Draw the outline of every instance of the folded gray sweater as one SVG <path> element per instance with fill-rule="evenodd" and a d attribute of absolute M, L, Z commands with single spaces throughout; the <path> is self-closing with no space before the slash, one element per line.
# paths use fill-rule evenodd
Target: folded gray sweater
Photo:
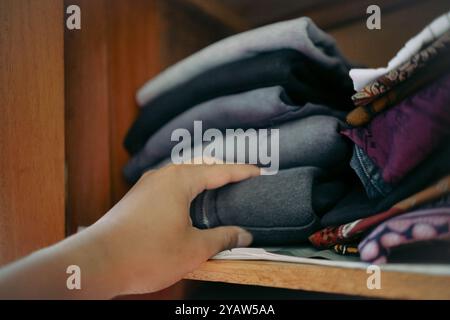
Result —
<path fill-rule="evenodd" d="M 228 185 L 219 189 L 204 192 L 195 199 L 191 206 L 191 216 L 194 226 L 201 228 L 210 228 L 227 225 L 234 225 L 242 227 L 252 233 L 255 245 L 271 245 L 300 243 L 320 227 L 319 220 L 321 215 L 332 207 L 342 198 L 346 191 L 346 185 L 338 180 L 326 179 L 327 175 L 324 170 L 314 167 L 299 167 L 280 171 L 277 175 L 256 177 L 239 183 Z"/>
<path fill-rule="evenodd" d="M 307 140 L 314 141 L 321 144 L 324 140 L 327 144 L 336 144 L 333 150 L 341 150 L 345 139 L 337 133 L 338 119 L 344 117 L 344 112 L 318 104 L 308 103 L 302 106 L 296 106 L 291 104 L 283 88 L 279 86 L 266 88 L 258 89 L 243 93 L 221 97 L 201 104 L 192 108 L 178 116 L 164 126 L 149 138 L 143 150 L 133 156 L 124 169 L 124 175 L 128 181 L 134 182 L 148 169 L 170 156 L 171 150 L 178 142 L 170 140 L 173 131 L 180 128 L 186 129 L 193 135 L 194 121 L 201 119 L 203 130 L 213 128 L 221 130 L 237 128 L 264 128 L 277 126 L 281 129 L 280 144 L 284 154 L 293 152 L 297 154 L 306 153 L 319 152 L 309 157 L 320 161 L 321 152 L 332 146 L 327 145 L 315 150 L 307 149 L 312 146 Z M 279 124 L 293 119 L 307 117 L 313 115 L 329 115 L 334 117 L 312 118 L 312 120 L 296 121 L 278 126 Z M 308 162 L 309 165 L 316 162 Z M 291 157 L 287 155 L 282 158 Z"/>
<path fill-rule="evenodd" d="M 159 95 L 183 83 L 209 69 L 228 63 L 257 55 L 261 53 L 283 49 L 294 49 L 302 53 L 326 67 L 328 67 L 338 73 L 348 75 L 349 65 L 338 49 L 333 38 L 321 30 L 307 16 L 291 20 L 279 22 L 241 33 L 227 38 L 209 46 L 170 67 L 156 77 L 147 82 L 138 92 L 136 98 L 139 105 L 144 105 Z"/>
<path fill-rule="evenodd" d="M 341 127 L 343 123 L 337 118 L 331 116 L 317 115 L 309 117 L 290 121 L 273 127 L 268 129 L 267 145 L 258 140 L 258 153 L 270 157 L 273 155 L 271 129 L 279 129 L 279 139 L 278 143 L 279 155 L 279 169 L 285 169 L 294 167 L 309 166 L 319 167 L 326 170 L 331 173 L 340 173 L 344 169 L 348 167 L 352 152 L 351 142 L 339 133 Z M 237 161 L 235 153 L 227 154 L 225 146 L 232 140 L 242 136 L 248 136 L 246 132 L 234 135 L 224 135 L 224 151 L 221 157 L 215 156 L 222 162 L 234 163 L 241 162 L 250 163 L 248 157 L 243 161 Z M 192 148 L 185 148 L 186 152 L 191 155 L 199 154 L 209 146 L 208 141 Z M 244 154 L 248 155 L 250 146 L 246 142 L 243 147 L 237 148 L 235 151 L 240 155 Z M 172 162 L 173 161 L 169 158 L 147 169 L 157 169 Z M 256 164 L 262 165 L 259 156 Z M 134 176 L 134 179 L 138 179 L 141 174 Z"/>

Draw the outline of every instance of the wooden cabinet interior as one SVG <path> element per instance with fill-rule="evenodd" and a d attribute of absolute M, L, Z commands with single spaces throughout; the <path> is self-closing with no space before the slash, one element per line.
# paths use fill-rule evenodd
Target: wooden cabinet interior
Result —
<path fill-rule="evenodd" d="M 131 1 L 113 0 L 66 0 L 66 4 L 79 4 L 83 12 L 83 30 L 65 32 L 66 102 L 66 154 L 68 169 L 68 200 L 67 207 L 69 231 L 73 232 L 78 225 L 84 226 L 93 223 L 130 188 L 123 180 L 122 167 L 129 158 L 122 146 L 123 137 L 138 111 L 135 101 L 135 93 L 144 82 L 166 67 L 209 44 L 234 33 L 266 23 L 308 14 L 323 28 L 336 38 L 342 50 L 351 60 L 373 66 L 384 65 L 406 41 L 437 15 L 450 8 L 447 0 L 424 1 L 378 1 L 383 11 L 382 30 L 369 31 L 365 25 L 365 5 L 371 1 L 340 0 L 336 1 L 300 1 L 285 0 L 281 3 L 267 0 L 261 1 L 262 9 L 250 0 L 239 1 L 229 0 L 135 0 Z M 407 28 L 402 27 L 405 21 L 410 21 Z M 285 5 L 289 10 L 277 8 Z"/>
<path fill-rule="evenodd" d="M 64 213 L 65 183 L 64 174 L 64 95 L 63 30 L 61 26 L 63 19 L 63 4 L 58 0 L 27 1 L 19 0 L 1 0 L 0 5 L 0 238 L 0 265 L 6 263 L 64 238 Z"/>
<path fill-rule="evenodd" d="M 311 16 L 316 23 L 336 38 L 342 50 L 351 60 L 373 66 L 384 65 L 406 41 L 437 15 L 450 9 L 449 0 L 378 0 L 382 10 L 382 30 L 370 31 L 365 26 L 365 8 L 372 1 L 350 0 L 328 1 L 214 0 L 0 0 L 0 264 L 13 260 L 41 247 L 51 244 L 76 231 L 77 227 L 90 225 L 105 213 L 129 188 L 122 176 L 122 167 L 129 158 L 122 146 L 123 137 L 138 111 L 135 101 L 136 90 L 146 81 L 171 64 L 211 43 L 234 33 L 275 21 L 306 15 Z M 66 30 L 64 20 L 64 7 L 74 4 L 79 5 L 82 13 L 82 30 Z M 211 268 L 222 268 L 220 264 L 212 263 L 192 275 L 191 278 L 207 278 Z"/>

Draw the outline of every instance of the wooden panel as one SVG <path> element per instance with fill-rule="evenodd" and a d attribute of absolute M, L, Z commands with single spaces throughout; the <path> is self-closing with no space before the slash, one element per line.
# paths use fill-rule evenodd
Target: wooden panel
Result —
<path fill-rule="evenodd" d="M 334 29 L 329 31 L 336 39 L 340 47 L 349 59 L 375 67 L 385 66 L 388 62 L 404 44 L 407 40 L 419 32 L 436 17 L 450 10 L 450 1 L 446 0 L 435 0 L 431 1 L 415 1 L 410 5 L 404 7 L 400 10 L 391 12 L 382 12 L 381 18 L 382 30 L 368 30 L 366 27 L 366 20 L 363 18 L 353 23 L 346 26 Z"/>
<path fill-rule="evenodd" d="M 197 7 L 205 13 L 215 18 L 236 31 L 240 31 L 283 20 L 291 19 L 303 16 L 307 16 L 313 19 L 321 28 L 326 29 L 344 25 L 349 23 L 366 17 L 366 8 L 374 2 L 370 0 L 307 0 L 303 1 L 293 0 L 260 0 L 256 2 L 253 0 L 181 0 Z M 418 2 L 428 2 L 425 0 L 379 0 L 375 3 L 380 6 L 385 13 L 412 5 Z"/>
<path fill-rule="evenodd" d="M 67 213 L 71 223 L 70 231 L 74 232 L 77 226 L 88 226 L 102 216 L 129 189 L 122 176 L 122 167 L 126 163 L 128 156 L 122 146 L 123 137 L 138 111 L 134 98 L 137 88 L 160 68 L 160 27 L 159 12 L 155 7 L 158 1 L 137 0 L 132 2 L 116 0 L 112 1 L 100 0 L 66 0 L 66 5 L 78 3 L 82 12 L 82 31 L 66 31 L 65 38 L 66 70 L 67 146 L 66 150 L 68 165 L 68 202 Z"/>
<path fill-rule="evenodd" d="M 113 202 L 118 201 L 129 188 L 123 177 L 122 170 L 129 157 L 123 146 L 123 140 L 125 135 L 138 113 L 135 97 L 137 90 L 146 82 L 167 66 L 181 59 L 207 45 L 229 34 L 230 31 L 219 23 L 192 11 L 175 1 L 141 0 L 128 1 L 116 0 L 109 0 L 108 4 L 109 62 L 109 78 L 111 133 L 111 166 L 112 198 Z"/>
<path fill-rule="evenodd" d="M 226 26 L 236 31 L 240 31 L 245 30 L 250 28 L 250 25 L 245 17 L 235 8 L 228 3 L 224 2 L 223 0 L 219 1 L 215 0 L 184 0 L 185 2 L 194 6 L 204 13 L 208 15 L 212 18 L 222 23 Z M 261 5 L 258 3 L 258 7 Z"/>
<path fill-rule="evenodd" d="M 76 4 L 80 6 L 82 14 L 82 30 L 65 32 L 66 100 L 67 125 L 66 134 L 67 142 L 66 153 L 68 168 L 68 198 L 67 215 L 70 223 L 69 231 L 74 232 L 77 226 L 86 226 L 92 224 L 126 193 L 129 188 L 123 177 L 122 170 L 129 157 L 123 146 L 123 138 L 140 110 L 135 101 L 136 91 L 147 81 L 165 67 L 225 35 L 229 34 L 229 30 L 208 17 L 179 7 L 176 1 L 146 0 L 125 1 L 119 0 L 66 0 L 65 5 Z"/>
<path fill-rule="evenodd" d="M 162 38 L 162 47 L 166 65 L 170 65 L 203 48 L 230 35 L 234 32 L 220 21 L 213 18 L 203 10 L 199 10 L 192 6 L 188 5 L 182 1 L 166 1 L 163 12 L 165 21 L 167 21 L 167 29 Z"/>
<path fill-rule="evenodd" d="M 39 248 L 55 242 L 64 237 L 64 86 L 63 43 L 63 6 L 61 0 L 1 0 L 0 5 L 0 238 L 0 264 L 8 262 Z"/>
<path fill-rule="evenodd" d="M 67 214 L 69 222 L 69 233 L 76 231 L 76 226 L 86 226 L 92 224 L 111 207 L 110 150 L 109 134 L 110 130 L 108 75 L 107 10 L 106 0 L 66 0 L 65 5 L 77 4 L 81 9 L 81 30 L 70 30 L 66 29 L 65 33 L 66 113 L 66 153 L 68 177 L 68 197 Z"/>
<path fill-rule="evenodd" d="M 162 69 L 164 62 L 164 57 L 162 56 L 161 41 L 162 34 L 165 30 L 165 21 L 162 19 L 160 1 L 154 0 L 136 0 L 132 1 L 110 0 L 108 4 L 108 30 L 107 34 L 109 43 L 108 50 L 109 54 L 108 63 L 109 69 L 110 111 L 110 117 L 111 125 L 110 130 L 111 178 L 111 189 L 113 202 L 119 201 L 129 188 L 123 177 L 122 170 L 129 157 L 123 146 L 123 140 L 127 131 L 137 115 L 138 111 L 135 98 L 136 92 L 146 81 Z"/>
<path fill-rule="evenodd" d="M 199 3 L 200 1 L 207 2 L 215 2 L 219 3 L 233 11 L 241 17 L 246 19 L 251 26 L 266 24 L 276 20 L 280 20 L 287 16 L 293 16 L 303 11 L 314 8 L 320 8 L 324 6 L 336 3 L 337 4 L 342 5 L 343 0 L 304 0 L 300 1 L 296 0 L 258 0 L 256 6 L 254 0 L 197 0 Z"/>
<path fill-rule="evenodd" d="M 187 275 L 186 279 L 266 286 L 271 287 L 293 289 L 371 297 L 417 299 L 450 299 L 450 276 L 435 276 L 401 272 L 381 271 L 381 290 L 369 290 L 366 286 L 368 275 L 364 269 L 346 269 L 342 268 L 290 263 L 259 261 L 216 261 L 212 260 L 205 263 L 197 270 Z"/>
<path fill-rule="evenodd" d="M 374 4 L 378 5 L 381 9 L 382 15 L 409 7 L 417 3 L 424 3 L 428 0 L 379 0 L 375 3 L 370 0 L 341 0 L 339 1 L 331 1 L 327 4 L 309 9 L 296 12 L 294 15 L 284 17 L 287 18 L 293 18 L 299 16 L 309 16 L 318 26 L 324 30 L 327 30 L 341 26 L 347 25 L 354 22 L 358 22 L 365 23 L 367 15 L 366 11 L 368 6 Z"/>

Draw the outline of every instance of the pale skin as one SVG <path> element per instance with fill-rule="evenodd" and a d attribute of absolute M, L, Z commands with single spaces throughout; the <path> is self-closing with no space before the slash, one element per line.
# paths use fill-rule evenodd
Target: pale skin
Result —
<path fill-rule="evenodd" d="M 177 282 L 186 274 L 218 252 L 235 247 L 243 247 L 251 244 L 252 238 L 249 233 L 238 227 L 222 227 L 206 230 L 200 230 L 192 226 L 189 216 L 189 207 L 192 200 L 205 189 L 214 189 L 229 183 L 241 181 L 259 175 L 261 170 L 251 165 L 222 165 L 172 165 L 156 171 L 146 173 L 130 191 L 108 212 L 92 226 L 50 247 L 38 251 L 20 260 L 0 269 L 0 299 L 107 299 L 126 294 L 146 293 L 159 291 Z M 68 276 L 66 270 L 69 265 L 78 265 L 81 270 L 81 290 L 68 290 L 66 284 Z"/>

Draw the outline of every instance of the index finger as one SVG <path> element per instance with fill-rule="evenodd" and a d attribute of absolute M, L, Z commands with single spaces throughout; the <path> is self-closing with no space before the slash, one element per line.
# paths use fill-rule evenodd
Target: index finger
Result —
<path fill-rule="evenodd" d="M 210 165 L 204 164 L 200 165 L 182 165 L 184 173 L 183 176 L 185 185 L 189 188 L 190 196 L 190 200 L 192 200 L 200 193 L 205 190 L 216 189 L 229 183 L 238 182 L 249 178 L 261 175 L 260 170 L 257 166 L 246 164 L 214 164 Z"/>

